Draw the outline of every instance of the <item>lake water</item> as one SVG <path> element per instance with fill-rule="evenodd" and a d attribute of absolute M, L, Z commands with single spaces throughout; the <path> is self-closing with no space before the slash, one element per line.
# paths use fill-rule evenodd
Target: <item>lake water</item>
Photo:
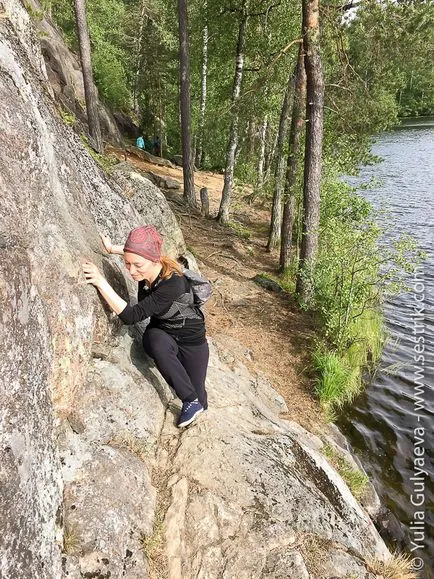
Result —
<path fill-rule="evenodd" d="M 380 180 L 374 189 L 359 192 L 377 208 L 386 209 L 395 220 L 395 224 L 387 235 L 386 242 L 404 232 L 412 234 L 429 256 L 411 278 L 411 291 L 389 299 L 385 305 L 386 326 L 389 336 L 375 377 L 351 408 L 347 408 L 339 421 L 339 425 L 360 457 L 383 502 L 397 517 L 405 527 L 415 567 L 421 567 L 421 577 L 434 577 L 434 484 L 433 473 L 434 385 L 434 119 L 410 120 L 398 130 L 380 136 L 374 144 L 373 153 L 384 159 L 381 163 L 363 168 L 359 182 L 365 182 L 373 178 Z"/>

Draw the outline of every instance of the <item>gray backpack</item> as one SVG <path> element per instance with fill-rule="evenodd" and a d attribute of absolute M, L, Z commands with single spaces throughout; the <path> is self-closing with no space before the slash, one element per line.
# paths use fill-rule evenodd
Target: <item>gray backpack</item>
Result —
<path fill-rule="evenodd" d="M 212 287 L 210 282 L 206 279 L 202 277 L 197 273 L 190 269 L 184 268 L 183 272 L 185 277 L 188 281 L 194 297 L 194 304 L 199 307 L 203 306 L 212 296 Z"/>

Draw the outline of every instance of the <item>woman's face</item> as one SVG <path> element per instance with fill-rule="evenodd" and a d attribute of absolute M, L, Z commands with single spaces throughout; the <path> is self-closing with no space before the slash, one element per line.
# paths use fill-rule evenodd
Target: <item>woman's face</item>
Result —
<path fill-rule="evenodd" d="M 155 271 L 158 262 L 153 262 L 143 257 L 133 253 L 125 252 L 124 255 L 124 259 L 125 265 L 129 272 L 132 278 L 136 281 L 148 280 L 152 278 L 152 275 Z"/>

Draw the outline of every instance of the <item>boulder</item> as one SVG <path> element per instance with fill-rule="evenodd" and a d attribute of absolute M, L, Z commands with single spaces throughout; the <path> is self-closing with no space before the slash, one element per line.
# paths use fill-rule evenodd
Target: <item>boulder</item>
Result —
<path fill-rule="evenodd" d="M 180 227 L 163 194 L 157 186 L 147 177 L 149 173 L 142 173 L 134 166 L 126 162 L 117 165 L 111 173 L 111 177 L 121 189 L 123 194 L 134 206 L 143 217 L 146 224 L 152 224 L 160 231 L 164 232 L 164 238 L 163 251 L 175 257 L 181 254 L 185 251 L 185 245 Z"/>
<path fill-rule="evenodd" d="M 181 185 L 179 181 L 169 176 L 160 175 L 149 170 L 147 173 L 154 184 L 161 189 L 166 190 L 177 190 L 181 189 Z"/>
<path fill-rule="evenodd" d="M 4 301 L 0 353 L 1 374 L 0 395 L 2 402 L 0 437 L 1 458 L 0 477 L 2 519 L 1 572 L 6 577 L 53 579 L 61 576 L 63 540 L 63 482 L 58 434 L 75 407 L 77 393 L 85 381 L 92 350 L 102 350 L 119 330 L 120 323 L 102 304 L 95 290 L 85 284 L 81 269 L 81 259 L 91 259 L 101 267 L 119 293 L 127 299 L 137 290 L 119 267 L 119 258 L 108 257 L 102 250 L 97 231 L 108 233 L 115 239 L 124 240 L 130 229 L 143 223 L 144 218 L 125 197 L 114 181 L 109 182 L 102 171 L 89 155 L 78 136 L 61 120 L 47 90 L 48 82 L 44 60 L 30 18 L 19 1 L 0 1 L 0 9 L 6 16 L 0 19 L 0 170 L 0 218 L 1 288 Z M 161 194 L 150 203 L 153 208 L 162 198 Z M 147 488 L 143 474 L 141 489 Z"/>
<path fill-rule="evenodd" d="M 129 145 L 125 147 L 126 151 L 144 161 L 148 163 L 154 164 L 160 166 L 168 167 L 173 168 L 174 165 L 168 160 L 160 157 L 155 156 L 148 152 L 135 146 Z"/>
<path fill-rule="evenodd" d="M 270 291 L 277 293 L 281 293 L 284 291 L 280 285 L 275 281 L 258 274 L 253 277 L 252 280 L 253 281 L 258 285 Z"/>
<path fill-rule="evenodd" d="M 180 167 L 184 166 L 183 165 L 183 160 L 182 155 L 174 155 L 171 157 L 171 161 L 176 165 Z"/>
<path fill-rule="evenodd" d="M 371 521 L 352 496 L 347 486 L 317 449 L 317 441 L 309 442 L 309 434 L 276 417 L 281 407 L 267 386 L 264 390 L 259 383 L 252 389 L 252 377 L 240 362 L 232 371 L 220 359 L 218 351 L 212 347 L 209 372 L 209 410 L 182 434 L 182 444 L 170 442 L 179 436 L 169 416 L 162 431 L 162 439 L 171 451 L 158 454 L 160 463 L 167 471 L 167 488 L 172 495 L 165 519 L 165 543 L 169 577 L 225 577 L 229 579 L 259 577 L 330 577 L 330 569 L 335 568 L 339 577 L 367 571 L 363 559 L 369 556 L 384 558 L 389 553 Z M 288 565 L 294 570 L 288 575 Z"/>
<path fill-rule="evenodd" d="M 116 123 L 122 135 L 124 135 L 129 138 L 134 140 L 138 137 L 140 133 L 140 129 L 129 116 L 124 113 L 120 112 L 114 112 L 113 115 L 116 121 Z"/>

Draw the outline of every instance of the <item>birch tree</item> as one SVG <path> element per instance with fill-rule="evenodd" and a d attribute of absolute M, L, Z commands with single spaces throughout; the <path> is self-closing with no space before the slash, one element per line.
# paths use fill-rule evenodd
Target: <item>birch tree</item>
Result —
<path fill-rule="evenodd" d="M 305 124 L 304 115 L 306 103 L 306 78 L 303 47 L 302 44 L 299 48 L 298 58 L 295 73 L 295 81 L 294 94 L 287 160 L 284 193 L 283 213 L 281 233 L 280 260 L 279 264 L 281 271 L 285 271 L 288 267 L 290 263 L 290 255 L 292 240 L 292 234 L 294 219 L 295 197 L 295 192 L 297 181 L 301 143 L 301 138 Z"/>
<path fill-rule="evenodd" d="M 188 205 L 192 206 L 196 206 L 196 198 L 194 184 L 194 175 L 192 163 L 191 130 L 190 107 L 190 69 L 188 39 L 188 31 L 187 0 L 178 0 L 179 38 L 179 67 L 180 89 L 181 140 L 182 146 L 183 170 L 184 192 L 184 198 Z"/>
<path fill-rule="evenodd" d="M 286 88 L 282 104 L 279 125 L 277 144 L 275 178 L 271 217 L 269 235 L 267 246 L 267 251 L 271 251 L 277 244 L 280 234 L 282 215 L 282 201 L 284 186 L 285 167 L 284 144 L 286 139 L 288 116 L 290 105 L 290 100 L 291 90 L 294 83 L 293 75 L 291 72 Z"/>
<path fill-rule="evenodd" d="M 135 47 L 135 57 L 133 81 L 133 111 L 137 116 L 139 113 L 139 104 L 138 102 L 140 74 L 143 63 L 143 38 L 146 14 L 147 0 L 141 0 L 140 5 L 140 11 L 138 32 L 137 33 Z"/>
<path fill-rule="evenodd" d="M 198 137 L 196 151 L 196 163 L 199 167 L 203 165 L 205 160 L 204 143 L 204 136 L 205 118 L 207 94 L 207 79 L 208 57 L 208 23 L 206 22 L 202 32 L 202 60 L 201 83 L 201 95 L 199 117 Z M 204 9 L 206 13 L 207 8 L 207 4 L 205 1 Z"/>
<path fill-rule="evenodd" d="M 218 214 L 218 219 L 221 224 L 226 224 L 229 220 L 229 211 L 234 179 L 235 159 L 238 141 L 238 132 L 239 118 L 238 103 L 240 97 L 244 65 L 244 55 L 248 17 L 248 1 L 244 0 L 238 31 L 237 45 L 236 52 L 236 61 L 232 97 L 232 120 L 230 128 L 228 145 L 227 149 L 223 191 Z"/>

